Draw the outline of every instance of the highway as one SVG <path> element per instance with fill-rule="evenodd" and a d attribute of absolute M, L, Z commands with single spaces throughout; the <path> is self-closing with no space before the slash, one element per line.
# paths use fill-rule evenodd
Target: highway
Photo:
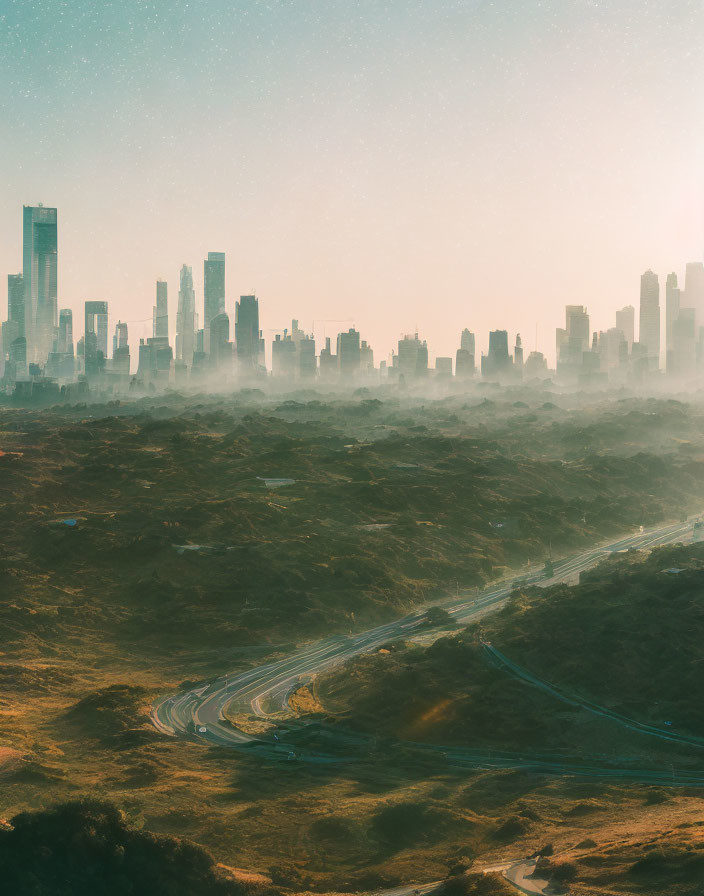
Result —
<path fill-rule="evenodd" d="M 350 637 L 338 636 L 307 645 L 288 657 L 240 673 L 226 675 L 211 682 L 161 700 L 153 707 L 151 718 L 156 728 L 165 735 L 199 741 L 205 744 L 237 748 L 270 760 L 294 760 L 315 763 L 339 763 L 348 749 L 350 759 L 360 760 L 368 753 L 373 739 L 353 732 L 333 731 L 334 749 L 329 751 L 302 749 L 291 735 L 289 697 L 302 683 L 361 654 L 374 651 L 390 641 L 422 634 L 424 630 L 425 610 L 419 610 L 400 619 Z M 488 753 L 467 748 L 416 744 L 410 745 L 438 767 L 478 769 L 515 768 L 538 773 L 633 781 L 650 784 L 704 786 L 704 771 L 640 768 L 629 758 L 616 763 L 606 758 L 576 761 L 569 757 L 492 751 Z M 557 565 L 550 579 L 538 567 L 487 589 L 474 598 L 459 598 L 439 604 L 460 624 L 466 624 L 500 608 L 517 586 L 529 584 L 544 587 L 576 579 L 578 575 L 612 552 L 651 547 L 694 540 L 693 524 L 682 522 L 645 530 L 593 548 Z M 502 876 L 523 894 L 545 893 L 546 881 L 529 878 L 535 864 L 531 858 L 501 866 Z M 511 673 L 551 692 L 560 699 L 571 699 L 515 664 L 485 641 L 485 650 Z M 233 726 L 224 716 L 225 709 L 231 715 L 240 713 L 273 723 L 271 735 L 252 735 Z M 382 896 L 427 896 L 442 887 L 439 882 L 408 885 L 387 892 Z M 641 730 L 648 727 L 613 714 L 614 721 Z M 584 708 L 603 714 L 602 708 L 590 704 Z M 658 729 L 651 729 L 657 736 L 666 735 Z"/>
<path fill-rule="evenodd" d="M 331 749 L 300 747 L 301 733 L 306 731 L 303 723 L 297 730 L 288 701 L 291 694 L 311 677 L 339 666 L 356 656 L 377 650 L 390 641 L 421 635 L 427 628 L 424 609 L 356 635 L 332 637 L 304 646 L 291 655 L 238 674 L 227 674 L 211 682 L 161 700 L 153 707 L 151 718 L 156 728 L 165 735 L 199 741 L 205 744 L 236 748 L 269 759 L 326 763 L 362 758 L 372 742 L 368 736 L 331 728 L 320 735 L 331 740 Z M 639 532 L 593 548 L 555 565 L 553 577 L 545 578 L 542 568 L 511 577 L 471 598 L 456 598 L 439 604 L 459 623 L 466 624 L 500 608 L 517 586 L 528 584 L 544 587 L 571 580 L 609 553 L 689 541 L 694 537 L 692 522 L 677 522 Z M 638 769 L 628 759 L 620 768 L 598 758 L 576 761 L 566 757 L 504 752 L 483 753 L 472 749 L 414 744 L 413 749 L 455 768 L 522 768 L 544 773 L 569 774 L 586 777 L 620 778 L 667 784 L 704 784 L 704 772 Z M 224 715 L 226 708 L 230 716 L 241 714 L 272 723 L 271 733 L 254 735 L 235 727 Z M 504 665 L 511 663 L 501 655 Z"/>

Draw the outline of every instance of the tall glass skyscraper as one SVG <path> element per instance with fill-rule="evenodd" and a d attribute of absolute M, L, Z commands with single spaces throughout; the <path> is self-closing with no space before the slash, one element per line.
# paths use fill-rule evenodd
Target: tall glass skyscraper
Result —
<path fill-rule="evenodd" d="M 153 311 L 153 337 L 158 338 L 164 338 L 168 339 L 169 334 L 168 329 L 168 289 L 167 282 L 161 280 L 157 280 L 156 285 L 156 304 Z"/>
<path fill-rule="evenodd" d="M 659 283 L 658 276 L 650 270 L 641 275 L 639 330 L 639 342 L 645 349 L 649 368 L 658 369 L 660 360 L 660 322 Z"/>
<path fill-rule="evenodd" d="M 225 300 L 225 253 L 219 252 L 209 252 L 208 257 L 204 262 L 204 318 L 203 322 L 204 334 L 204 348 L 206 353 L 210 353 L 210 326 L 212 321 L 226 311 Z"/>
<path fill-rule="evenodd" d="M 57 208 L 23 206 L 23 245 L 24 319 L 28 361 L 42 364 L 46 361 L 51 350 L 57 323 Z"/>
<path fill-rule="evenodd" d="M 261 335 L 259 327 L 259 316 L 258 299 L 253 295 L 240 296 L 240 301 L 236 302 L 235 315 L 235 334 L 237 361 L 241 371 L 256 370 L 260 362 L 260 358 L 263 353 Z"/>
<path fill-rule="evenodd" d="M 72 309 L 61 309 L 59 316 L 59 329 L 57 347 L 58 352 L 64 354 L 69 354 L 73 356 L 74 352 L 72 318 Z"/>
<path fill-rule="evenodd" d="M 176 360 L 185 363 L 189 368 L 192 364 L 195 345 L 196 316 L 195 311 L 195 295 L 193 287 L 192 268 L 184 264 L 181 269 L 176 328 Z"/>

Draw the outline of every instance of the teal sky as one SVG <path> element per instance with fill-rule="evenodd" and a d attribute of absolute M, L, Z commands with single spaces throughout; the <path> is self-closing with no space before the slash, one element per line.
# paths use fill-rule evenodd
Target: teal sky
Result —
<path fill-rule="evenodd" d="M 484 348 L 489 327 L 521 331 L 528 349 L 537 346 L 554 356 L 554 331 L 566 302 L 587 304 L 595 329 L 612 326 L 615 308 L 637 301 L 640 272 L 650 266 L 662 276 L 701 256 L 704 248 L 704 3 L 681 0 L 666 3 L 583 0 L 429 0 L 270 0 L 266 2 L 0 0 L 0 265 L 3 276 L 19 269 L 21 204 L 42 202 L 59 208 L 59 304 L 78 311 L 85 299 L 108 299 L 113 320 L 150 318 L 156 277 L 168 278 L 174 312 L 179 266 L 193 264 L 197 292 L 202 299 L 202 261 L 209 250 L 227 252 L 228 312 L 239 293 L 258 292 L 264 329 L 283 328 L 296 316 L 307 330 L 320 320 L 353 320 L 383 359 L 402 332 L 418 329 L 434 355 L 454 353 L 464 325 L 476 331 Z M 339 325 L 317 323 L 316 336 L 334 335 Z M 130 338 L 146 334 L 148 324 L 133 323 Z"/>

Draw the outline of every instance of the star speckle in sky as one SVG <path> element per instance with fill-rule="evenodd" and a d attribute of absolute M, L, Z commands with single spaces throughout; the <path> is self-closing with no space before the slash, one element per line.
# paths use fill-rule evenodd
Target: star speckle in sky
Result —
<path fill-rule="evenodd" d="M 309 330 L 315 320 L 352 318 L 382 359 L 402 332 L 418 328 L 435 356 L 454 353 L 463 326 L 476 330 L 483 348 L 489 327 L 522 331 L 530 350 L 538 322 L 540 348 L 553 354 L 553 332 L 566 302 L 588 304 L 595 328 L 612 326 L 614 308 L 637 300 L 639 275 L 648 266 L 664 274 L 702 256 L 704 121 L 702 114 L 704 7 L 700 1 L 596 0 L 273 0 L 210 0 L 206 4 L 179 0 L 4 0 L 0 5 L 0 256 L 5 274 L 18 269 L 20 205 L 39 201 L 59 207 L 60 244 L 59 303 L 78 310 L 86 298 L 106 298 L 115 319 L 148 319 L 157 276 L 168 278 L 174 301 L 180 264 L 193 264 L 197 290 L 208 250 L 227 252 L 228 311 L 241 292 L 258 291 L 265 328 L 285 327 L 294 316 Z"/>

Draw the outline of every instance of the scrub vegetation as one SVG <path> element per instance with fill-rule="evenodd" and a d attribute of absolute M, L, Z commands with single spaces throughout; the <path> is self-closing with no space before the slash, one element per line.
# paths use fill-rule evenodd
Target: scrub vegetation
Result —
<path fill-rule="evenodd" d="M 450 632 L 433 644 L 389 645 L 388 653 L 361 659 L 315 688 L 331 724 L 354 724 L 379 736 L 372 757 L 358 766 L 323 768 L 266 763 L 246 755 L 160 736 L 149 722 L 149 706 L 160 696 L 229 671 L 243 671 L 317 637 L 356 632 L 458 592 L 469 593 L 508 572 L 565 556 L 599 541 L 704 509 L 704 415 L 699 405 L 665 400 L 484 388 L 440 400 L 382 390 L 346 396 L 295 393 L 283 398 L 248 392 L 226 397 L 165 396 L 148 400 L 38 409 L 4 408 L 0 414 L 0 725 L 0 815 L 9 822 L 1 861 L 11 868 L 19 813 L 51 854 L 59 811 L 79 827 L 99 813 L 122 846 L 154 850 L 176 869 L 179 855 L 225 887 L 302 891 L 355 891 L 451 877 L 456 888 L 457 868 L 477 871 L 497 858 L 525 856 L 562 834 L 603 843 L 584 819 L 603 827 L 625 816 L 661 820 L 660 795 L 677 817 L 690 820 L 699 795 L 555 778 L 518 771 L 453 772 L 419 758 L 411 742 L 462 743 L 505 749 L 625 749 L 604 727 L 486 664 L 476 630 Z M 481 627 L 518 663 L 623 712 L 700 733 L 701 713 L 684 699 L 696 639 L 698 554 L 672 551 L 649 559 L 618 558 L 575 588 L 523 593 Z M 625 629 L 638 623 L 642 645 L 630 644 L 633 675 L 622 682 L 608 671 Z M 627 878 L 635 888 L 657 872 L 661 894 L 675 837 L 659 861 Z M 682 650 L 665 651 L 680 636 L 666 610 L 682 620 Z M 442 614 L 434 613 L 424 635 L 436 640 Z M 661 667 L 641 691 L 650 654 Z M 101 808 L 78 801 L 98 794 L 111 805 Z M 208 852 L 181 851 L 174 842 L 191 841 Z M 659 572 L 669 565 L 687 569 L 676 576 Z M 38 877 L 34 892 L 52 893 Z M 269 487 L 265 479 L 295 480 Z M 582 645 L 592 659 L 577 660 Z"/>

